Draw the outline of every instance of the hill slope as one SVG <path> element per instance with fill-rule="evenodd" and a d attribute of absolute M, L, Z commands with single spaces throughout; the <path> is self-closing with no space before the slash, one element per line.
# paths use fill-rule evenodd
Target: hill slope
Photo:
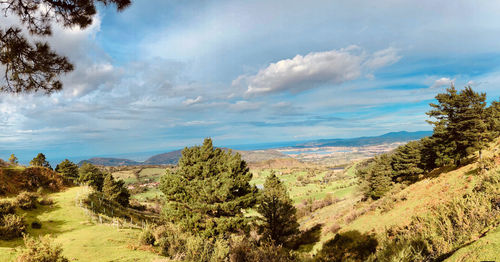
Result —
<path fill-rule="evenodd" d="M 42 229 L 35 229 L 29 228 L 28 233 L 35 236 L 47 234 L 51 234 L 55 238 L 55 242 L 61 244 L 63 248 L 63 254 L 72 261 L 153 261 L 159 257 L 150 252 L 130 249 L 136 244 L 140 230 L 136 229 L 119 228 L 106 224 L 101 224 L 91 221 L 83 209 L 77 206 L 75 201 L 82 188 L 75 187 L 62 192 L 49 195 L 56 203 L 51 206 L 42 206 L 32 211 L 22 212 L 26 217 L 26 222 L 40 221 L 42 225 Z M 0 261 L 13 261 L 23 244 L 21 238 L 13 241 L 0 241 Z"/>

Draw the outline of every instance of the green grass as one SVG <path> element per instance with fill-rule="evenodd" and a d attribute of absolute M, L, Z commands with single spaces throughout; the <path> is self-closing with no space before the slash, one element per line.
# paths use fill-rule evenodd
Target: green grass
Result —
<path fill-rule="evenodd" d="M 72 261 L 152 261 L 160 257 L 150 252 L 131 250 L 129 246 L 137 245 L 137 241 L 140 231 L 137 229 L 119 229 L 107 224 L 98 224 L 91 222 L 89 218 L 82 209 L 75 204 L 75 200 L 81 188 L 75 187 L 59 193 L 52 194 L 51 197 L 55 202 L 54 206 L 50 207 L 46 206 L 41 206 L 32 211 L 20 213 L 25 215 L 25 219 L 29 225 L 33 221 L 40 221 L 42 225 L 42 229 L 28 229 L 28 234 L 36 236 L 41 235 L 50 234 L 55 238 L 55 242 L 62 244 L 63 250 L 63 254 Z M 0 261 L 13 261 L 23 245 L 21 238 L 13 241 L 0 241 Z"/>
<path fill-rule="evenodd" d="M 293 201 L 297 204 L 304 200 L 309 199 L 315 200 L 322 199 L 328 194 L 332 194 L 338 198 L 349 197 L 353 192 L 356 187 L 355 185 L 356 179 L 352 174 L 348 173 L 342 178 L 336 181 L 332 181 L 326 184 L 321 183 L 324 177 L 330 171 L 321 169 L 315 171 L 313 176 L 308 177 L 309 183 L 302 185 L 298 179 L 301 175 L 305 179 L 308 175 L 308 171 L 302 170 L 296 170 L 288 174 L 288 172 L 280 169 L 264 169 L 259 172 L 257 171 L 253 171 L 254 175 L 251 184 L 262 187 L 267 176 L 274 170 L 280 179 L 286 186 Z M 340 176 L 340 172 L 335 174 Z M 354 172 L 348 170 L 345 172 Z"/>

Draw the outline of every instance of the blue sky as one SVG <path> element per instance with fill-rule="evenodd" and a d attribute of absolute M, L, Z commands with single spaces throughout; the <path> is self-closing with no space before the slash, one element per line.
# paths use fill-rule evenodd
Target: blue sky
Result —
<path fill-rule="evenodd" d="M 454 82 L 457 87 L 472 85 L 477 91 L 486 92 L 490 100 L 500 97 L 500 4 L 493 1 L 314 1 L 200 1 L 140 0 L 123 12 L 117 13 L 111 8 L 101 8 L 93 24 L 84 30 L 55 27 L 53 36 L 48 40 L 56 51 L 69 57 L 76 67 L 75 71 L 62 77 L 65 90 L 49 97 L 40 95 L 0 95 L 0 159 L 15 152 L 24 161 L 31 159 L 37 152 L 45 152 L 50 159 L 57 159 L 99 155 L 115 156 L 139 152 L 160 152 L 200 143 L 204 137 L 212 137 L 217 145 L 232 145 L 329 138 L 341 138 L 377 135 L 393 131 L 430 130 L 425 114 L 435 95 Z"/>

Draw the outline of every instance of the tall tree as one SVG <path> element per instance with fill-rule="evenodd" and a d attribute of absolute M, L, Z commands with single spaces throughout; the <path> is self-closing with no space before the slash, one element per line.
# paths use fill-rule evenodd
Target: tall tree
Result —
<path fill-rule="evenodd" d="M 421 158 L 423 146 L 420 141 L 411 141 L 406 144 L 397 148 L 391 159 L 392 169 L 394 170 L 392 180 L 396 182 L 402 182 L 407 181 L 411 183 L 418 181 L 420 175 L 424 172 Z"/>
<path fill-rule="evenodd" d="M 384 194 L 390 190 L 392 186 L 392 173 L 391 160 L 387 153 L 376 157 L 375 156 L 375 160 L 369 167 L 367 182 L 368 180 L 368 196 L 373 199 L 377 199 L 381 198 Z"/>
<path fill-rule="evenodd" d="M 76 182 L 79 177 L 78 167 L 79 166 L 74 163 L 70 161 L 66 159 L 56 166 L 55 171 L 61 174 L 65 179 L 69 181 Z"/>
<path fill-rule="evenodd" d="M 130 194 L 126 188 L 124 186 L 124 181 L 122 180 L 115 180 L 113 176 L 111 174 L 107 174 L 104 179 L 102 190 L 103 193 L 106 198 L 110 200 L 118 202 L 120 205 L 125 206 L 125 207 L 129 205 L 129 202 Z"/>
<path fill-rule="evenodd" d="M 267 178 L 264 184 L 264 187 L 259 197 L 257 210 L 261 215 L 261 221 L 260 230 L 264 237 L 271 240 L 276 244 L 281 245 L 288 243 L 291 239 L 299 233 L 299 226 L 296 215 L 296 210 L 284 184 L 279 179 L 273 171 Z"/>
<path fill-rule="evenodd" d="M 49 45 L 39 40 L 29 41 L 18 25 L 7 28 L 0 27 L 0 63 L 4 66 L 3 75 L 4 81 L 0 82 L 0 91 L 14 93 L 41 91 L 48 93 L 60 90 L 63 86 L 58 77 L 62 74 L 73 70 L 73 66 L 66 58 L 51 51 Z M 91 24 L 96 12 L 96 3 L 101 3 L 105 5 L 115 4 L 118 10 L 123 10 L 130 4 L 130 0 L 52 0 L 0 0 L 0 12 L 6 16 L 10 15 L 17 16 L 27 31 L 37 39 L 51 35 L 51 24 L 58 23 L 66 27 L 76 27 L 85 28 Z"/>
<path fill-rule="evenodd" d="M 102 171 L 97 167 L 91 164 L 86 162 L 79 168 L 79 177 L 78 181 L 81 183 L 86 183 L 93 188 L 98 191 L 102 191 L 103 184 L 104 180 L 104 175 Z"/>
<path fill-rule="evenodd" d="M 9 160 L 10 164 L 17 165 L 18 163 L 18 159 L 14 154 L 11 154 L 10 158 L 9 156 Z"/>
<path fill-rule="evenodd" d="M 439 151 L 443 158 L 448 158 L 455 164 L 460 165 L 461 161 L 472 153 L 479 150 L 481 156 L 481 151 L 492 138 L 488 128 L 488 121 L 486 115 L 486 93 L 479 94 L 471 89 L 470 85 L 459 92 L 453 86 L 445 90 L 448 92 L 439 94 L 436 97 L 438 104 L 431 103 L 432 110 L 427 113 L 430 117 L 436 118 L 436 121 L 429 121 L 434 127 L 434 137 L 439 140 L 439 144 L 443 146 Z"/>
<path fill-rule="evenodd" d="M 184 149 L 178 164 L 178 168 L 174 171 L 168 169 L 166 173 L 161 179 L 160 189 L 164 193 L 166 201 L 164 212 L 167 220 L 178 223 L 186 230 L 206 236 L 216 236 L 227 232 L 231 232 L 245 228 L 248 220 L 241 211 L 254 206 L 256 199 L 256 188 L 249 184 L 252 176 L 245 162 L 239 154 L 234 154 L 212 146 L 212 139 L 206 138 L 203 145 Z"/>
<path fill-rule="evenodd" d="M 39 153 L 37 156 L 30 161 L 30 165 L 32 166 L 41 167 L 45 167 L 51 169 L 50 163 L 47 161 L 45 156 L 43 153 Z"/>

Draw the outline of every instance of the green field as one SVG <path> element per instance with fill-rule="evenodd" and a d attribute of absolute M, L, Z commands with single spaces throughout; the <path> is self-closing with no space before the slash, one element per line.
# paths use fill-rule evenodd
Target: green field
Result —
<path fill-rule="evenodd" d="M 153 261 L 160 257 L 151 252 L 135 250 L 131 249 L 137 244 L 138 237 L 140 229 L 131 229 L 117 228 L 108 224 L 101 224 L 92 222 L 83 209 L 76 205 L 76 198 L 83 188 L 75 187 L 62 192 L 49 195 L 55 202 L 53 206 L 40 206 L 36 209 L 28 212 L 24 211 L 18 213 L 25 215 L 26 224 L 31 224 L 32 221 L 39 221 L 42 225 L 42 229 L 28 229 L 29 234 L 35 236 L 49 234 L 55 238 L 55 242 L 61 244 L 63 248 L 63 254 L 72 261 Z M 11 241 L 0 241 L 0 261 L 13 261 L 23 245 L 22 239 Z"/>

